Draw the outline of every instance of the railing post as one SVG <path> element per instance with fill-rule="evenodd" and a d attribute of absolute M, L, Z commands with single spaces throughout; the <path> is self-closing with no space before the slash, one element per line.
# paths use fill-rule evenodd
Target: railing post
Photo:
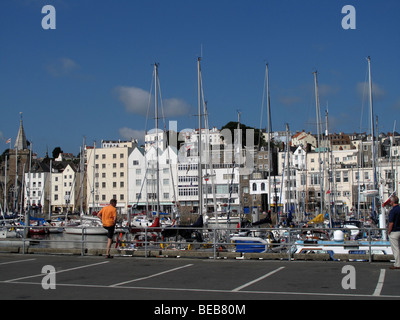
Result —
<path fill-rule="evenodd" d="M 288 240 L 288 248 L 289 262 L 291 262 L 292 253 L 291 252 L 291 232 L 289 228 L 288 231 L 288 235 L 289 233 Z"/>
<path fill-rule="evenodd" d="M 371 231 L 369 228 L 368 233 L 369 249 L 369 261 L 371 264 L 372 260 L 372 245 L 371 243 L 372 239 L 371 235 Z"/>
<path fill-rule="evenodd" d="M 215 261 L 216 259 L 216 249 L 217 251 L 216 235 L 217 230 L 216 226 L 214 226 L 213 239 L 213 257 Z"/>
<path fill-rule="evenodd" d="M 23 243 L 23 254 L 25 254 L 25 237 L 26 239 L 25 234 L 25 230 L 26 226 L 24 224 L 23 229 L 23 233 L 22 237 Z"/>
<path fill-rule="evenodd" d="M 85 230 L 85 226 L 82 226 L 82 231 L 81 246 L 81 256 L 84 256 L 84 238 Z"/>
<path fill-rule="evenodd" d="M 145 258 L 149 257 L 148 256 L 147 249 L 147 226 L 145 226 L 145 240 L 144 238 L 145 242 Z"/>

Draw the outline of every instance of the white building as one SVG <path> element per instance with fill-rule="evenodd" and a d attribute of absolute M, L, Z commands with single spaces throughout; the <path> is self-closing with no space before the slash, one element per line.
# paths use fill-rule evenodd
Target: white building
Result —
<path fill-rule="evenodd" d="M 130 154 L 128 160 L 128 202 L 130 207 L 134 207 L 135 210 L 156 211 L 159 202 L 161 212 L 172 213 L 177 200 L 177 195 L 178 191 L 177 184 L 177 153 L 176 149 L 172 147 L 168 147 L 163 151 L 158 148 L 158 156 L 156 147 L 150 147 L 146 153 L 143 148 L 137 147 Z M 157 158 L 158 160 L 158 180 L 157 177 Z M 159 197 L 157 202 L 157 193 Z"/>
<path fill-rule="evenodd" d="M 57 163 L 53 162 L 51 174 L 51 180 L 50 184 L 51 190 L 51 203 L 52 213 L 57 212 L 63 213 L 66 212 L 73 212 L 75 208 L 78 203 L 78 197 L 79 193 L 78 189 L 78 185 L 80 182 L 80 175 L 76 166 L 71 163 Z"/>
<path fill-rule="evenodd" d="M 87 202 L 88 213 L 99 210 L 108 205 L 111 199 L 117 199 L 117 211 L 121 214 L 126 214 L 128 207 L 128 159 L 130 154 L 137 145 L 137 140 L 129 141 L 118 141 L 102 143 L 103 148 L 87 148 Z"/>
<path fill-rule="evenodd" d="M 34 210 L 34 213 L 48 212 L 48 208 L 45 208 L 45 204 L 47 203 L 49 192 L 50 175 L 50 171 L 48 166 L 41 162 L 35 162 L 32 166 L 30 173 L 25 173 L 25 183 L 24 202 L 26 207 Z"/>

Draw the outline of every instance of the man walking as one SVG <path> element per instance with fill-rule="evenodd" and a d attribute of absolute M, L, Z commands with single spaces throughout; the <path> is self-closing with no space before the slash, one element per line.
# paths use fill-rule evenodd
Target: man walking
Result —
<path fill-rule="evenodd" d="M 112 258 L 114 257 L 110 255 L 110 251 L 113 239 L 114 232 L 115 228 L 117 213 L 116 207 L 117 203 L 116 199 L 112 199 L 111 201 L 110 199 L 110 205 L 109 205 L 105 207 L 98 213 L 98 217 L 102 220 L 103 226 L 108 232 L 107 234 L 108 242 L 107 240 L 107 245 L 106 258 Z"/>
<path fill-rule="evenodd" d="M 390 201 L 392 208 L 389 214 L 389 228 L 388 232 L 389 234 L 389 238 L 394 256 L 395 258 L 395 262 L 394 266 L 390 267 L 390 269 L 400 269 L 400 213 L 399 198 L 396 196 L 391 196 Z"/>

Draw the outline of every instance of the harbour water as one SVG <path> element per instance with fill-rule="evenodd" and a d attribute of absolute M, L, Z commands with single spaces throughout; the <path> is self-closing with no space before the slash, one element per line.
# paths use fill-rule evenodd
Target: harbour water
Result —
<path fill-rule="evenodd" d="M 82 240 L 86 241 L 85 242 L 85 248 L 92 249 L 101 249 L 106 248 L 107 242 L 107 235 L 91 235 L 85 236 L 73 234 L 63 233 L 52 233 L 44 235 L 35 235 L 30 237 L 31 242 L 30 242 L 32 246 L 36 246 L 42 248 L 58 248 L 77 249 L 82 248 Z"/>

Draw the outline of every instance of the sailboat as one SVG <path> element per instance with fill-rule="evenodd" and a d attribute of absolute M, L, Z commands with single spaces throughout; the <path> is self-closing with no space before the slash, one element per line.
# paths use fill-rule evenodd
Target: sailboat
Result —
<path fill-rule="evenodd" d="M 65 226 L 64 231 L 65 233 L 70 234 L 76 234 L 83 235 L 81 234 L 90 235 L 105 235 L 107 234 L 107 230 L 103 228 L 103 225 L 101 219 L 96 216 L 89 216 L 81 215 L 81 222 L 79 225 L 73 226 Z"/>
<path fill-rule="evenodd" d="M 369 240 L 351 240 L 349 241 L 345 240 L 344 231 L 340 230 L 336 230 L 333 234 L 333 240 L 325 240 L 313 239 L 313 241 L 305 241 L 305 239 L 299 239 L 292 248 L 292 253 L 300 253 L 304 254 L 311 253 L 330 253 L 332 258 L 334 253 L 355 254 L 380 254 L 389 255 L 393 254 L 390 243 L 385 237 L 385 233 L 383 230 L 381 239 Z M 376 187 L 375 149 L 374 151 L 375 144 L 373 116 L 373 103 L 372 88 L 371 65 L 371 60 L 368 56 L 369 84 L 370 114 L 371 118 L 372 156 L 373 180 L 372 184 L 363 194 L 372 198 L 373 200 L 373 206 L 372 211 L 379 208 L 374 204 L 379 193 Z M 356 226 L 345 225 L 344 227 L 350 231 L 350 237 L 355 238 L 355 235 L 359 235 L 360 231 Z M 386 229 L 384 213 L 380 213 L 380 229 Z"/>

